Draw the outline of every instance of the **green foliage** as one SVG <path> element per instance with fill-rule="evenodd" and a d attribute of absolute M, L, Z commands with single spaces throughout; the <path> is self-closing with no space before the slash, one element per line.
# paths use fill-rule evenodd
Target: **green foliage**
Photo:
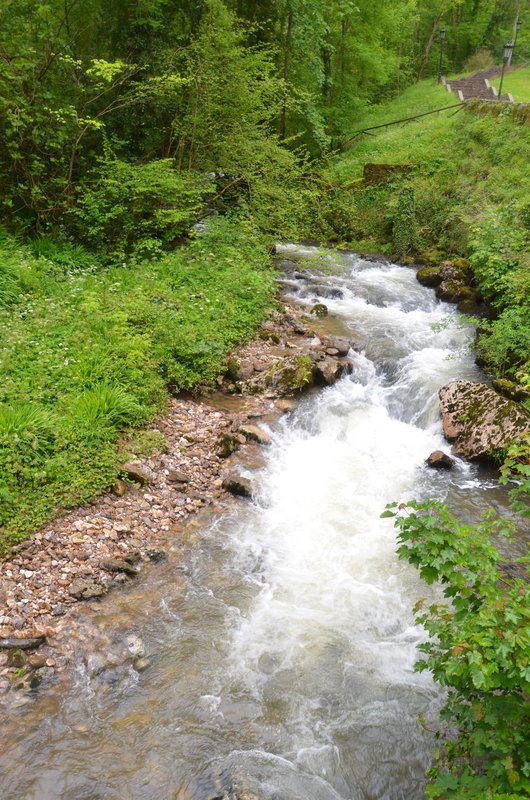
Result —
<path fill-rule="evenodd" d="M 486 210 L 479 224 L 472 228 L 470 240 L 470 260 L 478 287 L 485 297 L 496 307 L 501 309 L 507 306 L 517 305 L 526 301 L 530 287 L 530 263 L 527 254 L 530 237 L 523 227 L 518 225 L 516 209 L 512 205 L 498 210 L 490 209 Z"/>
<path fill-rule="evenodd" d="M 392 233 L 393 241 L 393 248 L 398 257 L 401 258 L 415 253 L 417 236 L 415 215 L 414 190 L 410 187 L 403 188 L 398 196 L 397 205 L 394 216 Z"/>
<path fill-rule="evenodd" d="M 426 583 L 440 582 L 449 603 L 435 603 L 427 607 L 422 600 L 416 606 L 417 618 L 431 637 L 418 648 L 425 656 L 415 664 L 418 671 L 429 670 L 436 681 L 447 688 L 447 700 L 441 716 L 449 724 L 449 737 L 442 740 L 426 794 L 430 798 L 497 798 L 507 795 L 514 798 L 530 797 L 530 743 L 528 739 L 530 676 L 530 594 L 527 559 L 520 560 L 515 569 L 507 566 L 491 539 L 512 535 L 515 529 L 515 519 L 499 519 L 489 511 L 477 525 L 464 524 L 448 511 L 443 503 L 414 501 L 397 508 L 394 502 L 382 516 L 394 517 L 400 545 L 397 553 L 418 569 Z M 524 494 L 530 493 L 530 481 L 524 481 Z"/>
<path fill-rule="evenodd" d="M 143 425 L 164 407 L 168 390 L 193 389 L 199 384 L 212 383 L 223 367 L 226 352 L 254 331 L 266 312 L 274 285 L 266 251 L 249 219 L 212 218 L 191 245 L 159 260 L 103 269 L 93 260 L 92 268 L 72 269 L 69 263 L 70 245 L 53 261 L 5 237 L 0 239 L 0 264 L 6 248 L 9 258 L 24 264 L 31 287 L 10 310 L 0 310 L 0 337 L 3 345 L 0 355 L 0 551 L 36 527 L 60 508 L 88 500 L 114 481 L 119 465 L 118 438 L 132 426 Z M 54 249 L 47 243 L 45 249 L 48 254 Z"/>
<path fill-rule="evenodd" d="M 478 346 L 482 357 L 497 374 L 513 374 L 530 363 L 530 307 L 528 303 L 530 288 L 530 261 L 529 252 L 530 236 L 525 224 L 526 205 L 518 208 L 514 203 L 498 211 L 491 209 L 486 211 L 479 224 L 472 228 L 470 239 L 470 261 L 478 288 L 497 311 L 497 318 L 492 322 L 483 324 Z"/>
<path fill-rule="evenodd" d="M 145 164 L 132 164 L 119 160 L 108 153 L 90 182 L 79 189 L 79 201 L 69 214 L 73 218 L 77 237 L 105 255 L 108 260 L 119 263 L 132 256 L 136 259 L 155 257 L 172 246 L 187 233 L 198 217 L 205 195 L 212 191 L 212 181 L 190 173 L 177 173 L 171 159 L 152 161 Z"/>

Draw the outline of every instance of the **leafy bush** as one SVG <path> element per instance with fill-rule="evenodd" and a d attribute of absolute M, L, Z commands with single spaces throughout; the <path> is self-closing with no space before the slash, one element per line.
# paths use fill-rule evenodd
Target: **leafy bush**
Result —
<path fill-rule="evenodd" d="M 517 299 L 514 295 L 514 282 L 528 277 L 524 257 L 529 241 L 528 235 L 517 223 L 517 213 L 513 205 L 500 211 L 490 209 L 486 211 L 479 224 L 472 228 L 470 242 L 470 261 L 479 289 L 495 307 L 502 308 L 509 304 L 513 304 Z M 519 270 L 522 274 L 518 275 Z"/>
<path fill-rule="evenodd" d="M 487 69 L 495 64 L 495 60 L 491 51 L 487 49 L 480 49 L 468 58 L 465 62 L 463 67 L 465 72 L 473 72 Z"/>
<path fill-rule="evenodd" d="M 83 241 L 103 254 L 114 263 L 120 263 L 132 256 L 136 259 L 155 257 L 173 245 L 187 233 L 197 218 L 206 194 L 212 190 L 211 180 L 190 172 L 177 173 L 172 159 L 155 160 L 142 165 L 130 163 L 117 159 L 108 152 L 89 184 L 81 186 L 77 206 L 71 211 L 77 236 Z"/>
<path fill-rule="evenodd" d="M 469 798 L 497 800 L 501 797 L 522 798 L 530 796 L 530 741 L 528 737 L 528 721 L 530 713 L 530 589 L 527 578 L 527 558 L 509 568 L 492 542 L 492 537 L 511 536 L 515 528 L 515 519 L 498 519 L 490 511 L 478 525 L 463 524 L 441 502 L 403 503 L 397 513 L 394 504 L 382 515 L 395 517 L 400 545 L 397 553 L 418 569 L 426 583 L 441 582 L 449 604 L 435 603 L 425 609 L 423 600 L 416 605 L 417 618 L 431 636 L 419 649 L 426 656 L 417 662 L 416 671 L 429 670 L 436 681 L 448 689 L 447 700 L 440 717 L 449 724 L 449 735 L 442 738 L 426 792 L 427 798 Z M 524 490 L 527 496 L 530 489 L 527 466 Z"/>
<path fill-rule="evenodd" d="M 489 367 L 493 368 L 496 374 L 510 374 L 515 375 L 521 367 L 524 367 L 530 363 L 530 309 L 528 305 L 506 308 L 494 322 L 481 324 L 482 334 L 479 339 L 478 348 L 481 356 Z"/>

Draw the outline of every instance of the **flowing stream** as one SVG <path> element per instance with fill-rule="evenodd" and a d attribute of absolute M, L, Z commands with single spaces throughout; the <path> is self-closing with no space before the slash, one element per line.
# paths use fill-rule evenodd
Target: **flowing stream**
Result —
<path fill-rule="evenodd" d="M 486 504 L 503 505 L 503 497 L 488 475 L 461 461 L 449 474 L 426 469 L 423 461 L 434 449 L 449 449 L 442 437 L 437 408 L 438 387 L 455 378 L 481 379 L 469 348 L 474 329 L 447 322 L 456 312 L 416 282 L 413 269 L 345 254 L 323 257 L 331 275 L 317 269 L 286 275 L 286 292 L 302 304 L 324 303 L 329 307 L 328 329 L 355 339 L 354 373 L 306 400 L 275 430 L 266 468 L 258 474 L 258 496 L 191 534 L 177 557 L 153 569 L 125 592 L 112 594 L 93 611 L 93 625 L 100 629 L 132 630 L 144 640 L 151 665 L 144 673 L 131 670 L 94 673 L 80 666 L 69 691 L 50 691 L 30 706 L 12 711 L 0 731 L 0 797 L 4 800 L 205 800 L 215 798 L 286 800 L 414 800 L 422 797 L 442 695 L 426 673 L 413 672 L 417 644 L 425 634 L 414 623 L 411 609 L 418 598 L 432 595 L 409 565 L 397 559 L 393 521 L 379 518 L 387 502 L 418 497 L 447 498 L 455 509 L 473 519 Z M 318 251 L 285 247 L 287 257 L 316 256 Z"/>

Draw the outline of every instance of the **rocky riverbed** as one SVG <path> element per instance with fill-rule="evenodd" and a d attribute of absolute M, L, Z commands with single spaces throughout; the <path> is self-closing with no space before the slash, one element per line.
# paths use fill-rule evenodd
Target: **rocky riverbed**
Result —
<path fill-rule="evenodd" d="M 72 658 L 72 644 L 88 601 L 93 605 L 105 594 L 132 581 L 150 563 L 164 560 L 198 510 L 215 513 L 237 496 L 251 496 L 252 486 L 248 475 L 262 464 L 260 450 L 268 444 L 273 426 L 280 416 L 293 408 L 299 395 L 312 387 L 331 384 L 351 368 L 351 341 L 326 334 L 321 318 L 326 307 L 318 307 L 313 315 L 288 305 L 265 322 L 255 339 L 232 354 L 226 374 L 218 378 L 218 391 L 198 398 L 172 398 L 165 415 L 150 428 L 164 446 L 146 458 L 134 454 L 134 442 L 128 443 L 134 456 L 124 463 L 121 479 L 92 503 L 70 511 L 35 533 L 33 537 L 15 548 L 1 564 L 0 591 L 0 699 L 22 704 L 43 679 L 51 680 L 66 669 Z M 128 661 L 140 669 L 143 665 L 142 644 L 131 640 L 122 652 L 114 654 L 116 663 Z"/>

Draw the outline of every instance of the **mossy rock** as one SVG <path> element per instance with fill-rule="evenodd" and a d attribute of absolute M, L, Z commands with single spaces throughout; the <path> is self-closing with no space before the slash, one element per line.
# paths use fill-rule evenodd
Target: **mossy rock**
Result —
<path fill-rule="evenodd" d="M 300 392 L 314 383 L 315 375 L 315 366 L 310 356 L 306 355 L 300 355 L 287 358 L 282 361 L 275 364 L 267 374 L 267 383 L 272 386 L 281 394 L 292 394 Z"/>
<path fill-rule="evenodd" d="M 483 313 L 483 308 L 479 303 L 476 295 L 472 298 L 470 297 L 460 301 L 457 304 L 457 310 L 464 314 L 477 315 Z"/>
<path fill-rule="evenodd" d="M 473 289 L 466 285 L 457 281 L 451 280 L 444 280 L 436 289 L 436 294 L 438 298 L 447 302 L 456 303 L 460 303 L 464 301 L 473 301 L 476 305 L 477 299 L 476 294 Z"/>
<path fill-rule="evenodd" d="M 508 379 L 496 379 L 492 381 L 492 385 L 496 392 L 501 395 L 517 402 L 522 402 L 530 400 L 530 391 L 527 390 L 522 386 Z"/>
<path fill-rule="evenodd" d="M 416 275 L 418 281 L 423 285 L 427 287 L 436 287 L 442 282 L 442 278 L 439 273 L 439 268 L 430 266 L 428 267 L 424 267 L 419 270 Z"/>

